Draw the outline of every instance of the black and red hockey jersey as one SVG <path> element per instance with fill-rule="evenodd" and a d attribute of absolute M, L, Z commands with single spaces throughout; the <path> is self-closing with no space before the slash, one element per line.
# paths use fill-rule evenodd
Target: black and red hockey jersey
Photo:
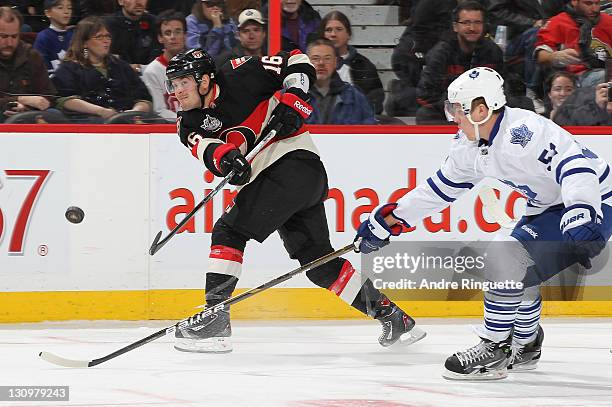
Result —
<path fill-rule="evenodd" d="M 246 156 L 260 138 L 272 112 L 279 102 L 278 96 L 286 77 L 293 73 L 302 73 L 308 76 L 311 84 L 316 78 L 314 69 L 307 56 L 297 51 L 291 53 L 281 52 L 274 56 L 254 57 L 242 57 L 228 61 L 216 73 L 213 90 L 213 98 L 210 107 L 180 112 L 177 127 L 182 127 L 194 132 L 186 141 L 185 145 L 189 148 L 194 156 L 200 160 L 217 176 L 221 175 L 213 160 L 213 144 L 232 143 Z M 319 154 L 307 130 L 305 125 L 293 135 L 283 140 L 274 140 L 258 153 L 251 163 L 252 170 L 251 181 L 264 169 L 289 152 L 302 149 Z"/>

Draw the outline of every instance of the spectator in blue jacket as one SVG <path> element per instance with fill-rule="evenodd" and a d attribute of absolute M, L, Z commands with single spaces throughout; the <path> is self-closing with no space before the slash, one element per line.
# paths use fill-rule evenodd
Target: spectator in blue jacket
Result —
<path fill-rule="evenodd" d="M 72 0 L 44 0 L 44 11 L 46 16 L 50 22 L 50 26 L 38 33 L 35 41 L 33 47 L 43 55 L 48 70 L 50 75 L 55 70 L 60 63 L 67 50 L 71 40 L 73 32 L 73 28 L 68 28 L 72 15 L 73 10 L 72 5 Z"/>
<path fill-rule="evenodd" d="M 336 49 L 331 41 L 326 39 L 318 39 L 308 44 L 307 53 L 316 70 L 317 80 L 309 92 L 313 111 L 307 122 L 311 124 L 377 124 L 376 120 L 370 104 L 364 94 L 359 91 L 355 86 L 341 80 L 336 70 L 338 54 Z"/>
<path fill-rule="evenodd" d="M 238 44 L 236 25 L 232 19 L 227 17 L 225 13 L 225 4 L 223 0 L 196 0 L 191 13 L 186 19 L 187 23 L 187 38 L 186 42 L 187 48 L 201 48 L 214 58 L 222 52 L 226 50 L 231 50 L 234 46 Z"/>

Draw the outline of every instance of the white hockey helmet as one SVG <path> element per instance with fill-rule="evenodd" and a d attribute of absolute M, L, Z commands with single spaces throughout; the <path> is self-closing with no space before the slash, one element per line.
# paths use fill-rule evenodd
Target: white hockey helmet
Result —
<path fill-rule="evenodd" d="M 489 109 L 489 116 L 478 125 L 489 119 L 493 111 L 502 108 L 506 103 L 506 99 L 503 86 L 504 81 L 500 74 L 488 67 L 479 67 L 470 69 L 462 74 L 451 83 L 448 88 L 448 102 L 447 117 L 451 122 L 453 119 L 453 112 L 452 105 L 460 104 L 463 111 L 471 122 L 474 123 L 470 117 L 471 106 L 474 99 L 483 97 Z"/>

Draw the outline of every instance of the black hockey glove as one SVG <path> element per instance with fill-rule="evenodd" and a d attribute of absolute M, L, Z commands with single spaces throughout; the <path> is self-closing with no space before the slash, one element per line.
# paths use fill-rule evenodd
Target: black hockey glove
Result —
<path fill-rule="evenodd" d="M 312 112 L 312 108 L 308 102 L 309 98 L 308 94 L 297 88 L 290 88 L 280 97 L 280 102 L 273 111 L 270 119 L 263 133 L 264 135 L 273 129 L 278 130 L 275 138 L 281 140 L 290 136 L 300 129 L 303 125 L 305 120 L 309 117 Z"/>
<path fill-rule="evenodd" d="M 224 177 L 228 175 L 234 169 L 235 173 L 228 182 L 232 185 L 244 185 L 249 182 L 251 173 L 251 168 L 250 164 L 240 152 L 240 151 L 230 144 L 224 144 L 218 147 L 220 157 L 218 161 L 218 166 L 219 170 Z"/>

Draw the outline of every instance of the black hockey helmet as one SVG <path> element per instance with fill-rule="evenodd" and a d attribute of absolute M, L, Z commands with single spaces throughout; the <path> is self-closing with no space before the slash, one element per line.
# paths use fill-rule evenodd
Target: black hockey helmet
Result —
<path fill-rule="evenodd" d="M 214 80 L 216 69 L 215 64 L 213 59 L 207 52 L 200 48 L 195 48 L 178 54 L 171 58 L 166 68 L 167 86 L 169 93 L 173 92 L 171 81 L 173 79 L 189 75 L 193 76 L 198 84 L 201 82 L 203 75 L 208 74 L 211 80 Z"/>

